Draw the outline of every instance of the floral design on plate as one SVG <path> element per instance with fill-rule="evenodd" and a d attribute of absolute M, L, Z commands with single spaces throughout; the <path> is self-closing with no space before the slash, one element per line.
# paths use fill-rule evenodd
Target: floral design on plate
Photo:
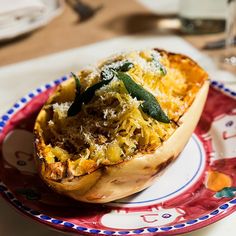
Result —
<path fill-rule="evenodd" d="M 213 81 L 209 93 L 206 105 L 197 128 L 180 156 L 151 187 L 137 194 L 108 204 L 90 204 L 78 202 L 59 195 L 53 192 L 41 181 L 36 172 L 33 157 L 33 125 L 38 112 L 50 94 L 58 84 L 67 79 L 67 77 L 63 77 L 31 92 L 18 102 L 3 115 L 0 121 L 0 192 L 3 197 L 18 210 L 35 220 L 48 225 L 58 230 L 83 234 L 124 235 L 147 235 L 151 234 L 170 235 L 187 232 L 203 227 L 216 221 L 235 211 L 236 207 L 236 175 L 235 171 L 236 165 L 236 93 L 224 87 L 224 85 Z"/>

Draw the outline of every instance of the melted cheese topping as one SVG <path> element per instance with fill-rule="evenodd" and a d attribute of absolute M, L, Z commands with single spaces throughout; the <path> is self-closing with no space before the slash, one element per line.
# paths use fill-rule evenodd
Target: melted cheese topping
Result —
<path fill-rule="evenodd" d="M 141 153 L 152 153 L 166 140 L 170 137 L 178 126 L 177 123 L 179 119 L 190 105 L 198 89 L 194 83 L 189 81 L 186 77 L 180 70 L 171 67 L 167 57 L 160 57 L 159 53 L 153 50 L 146 51 L 137 51 L 116 56 L 105 61 L 93 69 L 83 70 L 78 73 L 82 86 L 82 91 L 101 80 L 100 75 L 102 70 L 109 64 L 119 61 L 127 60 L 133 63 L 134 67 L 127 72 L 134 81 L 142 86 L 156 97 L 162 108 L 171 121 L 169 124 L 159 122 L 143 112 L 140 108 L 142 102 L 130 96 L 125 87 L 122 81 L 114 78 L 108 85 L 104 86 L 95 92 L 93 99 L 87 104 L 83 104 L 81 110 L 77 115 L 70 117 L 67 116 L 67 112 L 72 102 L 60 103 L 55 103 L 51 105 L 53 112 L 52 118 L 48 121 L 47 132 L 50 138 L 45 149 L 45 159 L 48 164 L 47 169 L 47 177 L 51 179 L 58 180 L 65 178 L 71 178 L 85 174 L 93 171 L 104 165 L 113 165 L 130 159 Z M 164 76 L 159 65 L 163 65 L 167 73 Z"/>

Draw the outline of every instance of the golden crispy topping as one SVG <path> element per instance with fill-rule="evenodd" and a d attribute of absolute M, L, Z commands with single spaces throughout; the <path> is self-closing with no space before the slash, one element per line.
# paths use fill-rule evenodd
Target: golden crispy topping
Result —
<path fill-rule="evenodd" d="M 109 64 L 126 60 L 131 62 L 135 65 L 127 72 L 132 79 L 151 93 L 157 98 L 162 108 L 172 122 L 166 123 L 159 122 L 146 114 L 140 108 L 142 102 L 130 96 L 125 87 L 122 81 L 115 78 L 108 84 L 97 90 L 94 96 L 90 102 L 82 105 L 82 109 L 77 115 L 69 117 L 66 115 L 72 100 L 65 102 L 52 104 L 53 114 L 47 128 L 50 138 L 45 149 L 46 162 L 48 163 L 48 173 L 47 177 L 56 180 L 62 179 L 64 175 L 69 176 L 79 176 L 93 171 L 103 165 L 113 165 L 129 159 L 140 153 L 152 153 L 166 140 L 170 137 L 177 127 L 176 123 L 186 110 L 191 104 L 199 88 L 195 81 L 192 81 L 176 67 L 171 67 L 167 57 L 161 57 L 159 53 L 153 50 L 148 50 L 144 51 L 137 51 L 126 54 L 119 55 L 104 62 L 94 69 L 81 71 L 78 75 L 80 79 L 82 91 L 101 80 L 100 75 L 102 68 Z M 53 171 L 52 167 L 58 169 Z M 72 87 L 71 91 L 75 91 Z"/>

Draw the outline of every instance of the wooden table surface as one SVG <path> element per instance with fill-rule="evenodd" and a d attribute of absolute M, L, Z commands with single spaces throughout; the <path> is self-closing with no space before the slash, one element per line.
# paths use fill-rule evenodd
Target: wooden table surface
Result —
<path fill-rule="evenodd" d="M 205 42 L 221 38 L 223 34 L 201 35 L 186 36 L 181 34 L 178 29 L 179 22 L 174 15 L 166 16 L 160 16 L 152 13 L 142 5 L 134 0 L 95 0 L 86 0 L 87 3 L 94 7 L 102 5 L 102 8 L 95 16 L 84 22 L 80 22 L 77 14 L 66 4 L 65 5 L 63 13 L 46 26 L 27 35 L 5 42 L 0 42 L 0 66 L 2 66 L 30 59 L 73 48 L 111 38 L 123 35 L 140 33 L 144 34 L 151 31 L 154 35 L 179 34 L 193 45 L 199 49 L 201 49 Z M 214 58 L 216 58 L 222 51 L 204 51 Z"/>

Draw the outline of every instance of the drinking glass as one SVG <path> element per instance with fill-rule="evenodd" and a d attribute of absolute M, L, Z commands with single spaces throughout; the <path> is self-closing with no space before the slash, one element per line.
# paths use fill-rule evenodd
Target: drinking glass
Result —
<path fill-rule="evenodd" d="M 234 67 L 235 70 L 236 68 L 236 23 L 236 0 L 227 0 L 228 7 L 227 11 L 226 22 L 226 34 L 225 47 L 225 51 L 223 55 L 222 61 L 226 67 Z"/>
<path fill-rule="evenodd" d="M 227 4 L 226 5 L 227 0 L 206 0 L 202 1 L 190 0 L 179 0 L 179 16 L 181 23 L 181 31 L 186 34 L 206 34 L 223 32 L 225 28 L 225 15 Z"/>

